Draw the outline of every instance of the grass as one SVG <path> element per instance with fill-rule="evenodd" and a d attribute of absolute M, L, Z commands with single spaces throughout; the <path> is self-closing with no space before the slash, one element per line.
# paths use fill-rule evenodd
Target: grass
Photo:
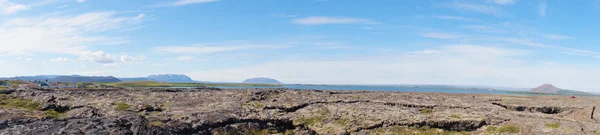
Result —
<path fill-rule="evenodd" d="M 422 114 L 428 114 L 433 113 L 433 110 L 428 108 L 423 108 L 419 109 L 419 112 Z"/>
<path fill-rule="evenodd" d="M 135 82 L 128 82 L 108 83 L 102 83 L 105 85 L 120 87 L 206 87 L 227 86 L 280 86 L 282 85 L 272 84 L 252 84 L 232 83 L 182 83 L 167 83 L 163 82 L 145 81 L 137 81 Z"/>
<path fill-rule="evenodd" d="M 6 95 L 0 95 L 0 107 L 5 108 L 14 108 L 19 109 L 34 110 L 38 110 L 38 106 L 41 104 L 39 102 L 35 102 L 29 99 L 26 99 L 14 98 L 10 96 Z"/>
<path fill-rule="evenodd" d="M 242 106 L 251 106 L 255 108 L 256 109 L 262 109 L 266 106 L 264 105 L 259 102 L 246 102 L 248 103 L 243 103 Z"/>
<path fill-rule="evenodd" d="M 61 118 L 62 114 L 52 109 L 44 111 L 44 114 L 49 117 L 57 119 L 57 118 Z"/>
<path fill-rule="evenodd" d="M 128 109 L 132 106 L 122 102 L 117 102 L 113 105 L 115 105 L 115 109 L 121 111 L 130 110 Z"/>
<path fill-rule="evenodd" d="M 427 126 L 419 127 L 411 127 L 391 126 L 393 127 L 384 128 L 380 128 L 373 130 L 373 134 L 376 135 L 387 135 L 391 134 L 396 135 L 470 135 L 471 133 L 463 131 L 464 132 L 450 131 L 435 128 L 431 128 Z"/>
<path fill-rule="evenodd" d="M 560 123 L 558 122 L 554 122 L 556 123 L 546 123 L 545 126 L 549 128 L 559 128 L 560 127 Z"/>
<path fill-rule="evenodd" d="M 462 117 L 458 114 L 452 114 L 448 117 L 456 119 L 460 119 Z"/>
<path fill-rule="evenodd" d="M 496 130 L 500 133 L 518 133 L 519 131 L 519 127 L 513 126 L 508 126 L 504 125 L 506 126 L 502 126 Z"/>
<path fill-rule="evenodd" d="M 152 121 L 148 124 L 151 126 L 160 127 L 164 124 L 162 121 L 154 120 L 156 121 Z"/>
<path fill-rule="evenodd" d="M 500 133 L 498 134 L 507 133 L 519 133 L 519 127 L 515 126 L 511 126 L 506 125 L 498 127 L 492 126 L 486 128 L 486 132 L 489 134 L 493 134 Z"/>
<path fill-rule="evenodd" d="M 296 120 L 294 120 L 294 123 L 302 124 L 310 126 L 315 126 L 321 123 L 325 120 L 325 117 L 323 116 L 314 116 L 310 117 L 302 117 Z"/>
<path fill-rule="evenodd" d="M 10 80 L 7 82 L 13 86 L 16 86 L 20 84 L 28 84 L 28 82 L 20 80 Z"/>
<path fill-rule="evenodd" d="M 494 126 L 491 126 L 486 128 L 486 132 L 490 134 L 494 134 L 497 130 L 498 128 Z"/>

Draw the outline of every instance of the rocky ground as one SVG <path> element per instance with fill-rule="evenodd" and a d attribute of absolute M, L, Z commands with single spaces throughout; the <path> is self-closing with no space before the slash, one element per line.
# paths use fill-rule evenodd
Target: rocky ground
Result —
<path fill-rule="evenodd" d="M 206 89 L 131 89 L 109 90 L 53 90 L 31 89 L 1 91 L 0 98 L 0 134 L 30 134 L 41 135 L 52 134 L 135 135 L 164 134 L 318 134 L 375 134 L 379 135 L 412 134 L 564 134 L 572 135 L 585 134 L 600 134 L 599 111 L 593 111 L 595 106 L 600 107 L 600 98 L 592 97 L 580 97 L 573 99 L 566 96 L 530 97 L 494 95 L 427 93 L 370 92 L 362 91 L 320 91 L 277 89 L 231 89 L 225 90 L 205 88 Z"/>

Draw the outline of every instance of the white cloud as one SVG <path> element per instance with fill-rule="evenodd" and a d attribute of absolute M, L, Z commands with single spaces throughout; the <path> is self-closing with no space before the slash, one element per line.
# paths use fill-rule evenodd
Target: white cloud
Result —
<path fill-rule="evenodd" d="M 600 70 L 592 66 L 588 67 L 584 66 L 559 63 L 553 65 L 541 64 L 537 61 L 529 61 L 528 57 L 534 54 L 527 50 L 476 45 L 448 45 L 438 48 L 419 51 L 399 53 L 392 55 L 382 55 L 356 58 L 350 59 L 330 60 L 306 59 L 302 60 L 284 60 L 248 66 L 214 69 L 188 73 L 193 78 L 201 78 L 205 80 L 237 82 L 249 77 L 262 76 L 271 77 L 287 83 L 312 83 L 335 84 L 434 84 L 469 85 L 491 85 L 521 87 L 534 87 L 541 84 L 550 83 L 562 88 L 566 88 L 582 90 L 591 90 L 591 88 L 600 88 L 600 86 L 593 77 L 600 75 Z"/>
<path fill-rule="evenodd" d="M 483 5 L 479 4 L 467 3 L 460 3 L 454 2 L 456 3 L 453 3 L 445 5 L 446 6 L 455 9 L 459 10 L 472 11 L 490 15 L 499 16 L 503 16 L 508 14 L 508 13 L 501 9 L 493 6 Z"/>
<path fill-rule="evenodd" d="M 195 59 L 195 57 L 191 56 L 182 56 L 175 58 L 175 60 L 182 61 L 190 61 Z"/>
<path fill-rule="evenodd" d="M 541 2 L 538 7 L 538 14 L 543 17 L 544 17 L 546 16 L 547 4 L 545 0 Z"/>
<path fill-rule="evenodd" d="M 428 33 L 420 33 L 419 35 L 423 37 L 433 38 L 444 39 L 456 39 L 462 37 L 462 35 L 459 35 L 451 33 L 439 33 L 432 32 Z"/>
<path fill-rule="evenodd" d="M 182 46 L 168 46 L 158 47 L 154 48 L 154 50 L 164 52 L 175 53 L 179 53 L 200 54 L 206 54 L 222 52 L 235 51 L 239 50 L 258 49 L 268 49 L 281 48 L 285 46 L 267 45 L 260 45 L 250 44 L 248 45 L 225 45 L 215 46 L 217 45 L 209 46 L 204 45 Z"/>
<path fill-rule="evenodd" d="M 115 59 L 112 55 L 105 53 L 102 51 L 94 51 L 96 52 L 88 51 L 83 51 L 76 54 L 79 56 L 79 60 L 86 61 L 104 63 L 112 63 L 116 60 Z"/>
<path fill-rule="evenodd" d="M 61 8 L 65 8 L 69 6 L 70 5 L 63 5 L 58 7 L 56 7 L 60 9 Z"/>
<path fill-rule="evenodd" d="M 4 65 L 5 63 L 2 61 L 0 61 L 0 65 Z"/>
<path fill-rule="evenodd" d="M 82 3 L 86 1 L 87 0 L 75 0 L 79 3 Z"/>
<path fill-rule="evenodd" d="M 106 63 L 102 65 L 102 67 L 109 68 L 116 68 L 120 67 L 120 65 L 116 63 Z"/>
<path fill-rule="evenodd" d="M 515 2 L 515 0 L 492 0 L 490 1 L 496 4 L 503 5 L 508 5 L 516 3 Z"/>
<path fill-rule="evenodd" d="M 185 5 L 194 4 L 206 3 L 215 2 L 219 0 L 179 0 L 177 1 L 173 3 L 172 2 L 172 6 L 181 6 Z"/>
<path fill-rule="evenodd" d="M 32 61 L 34 59 L 30 58 L 27 58 L 24 60 L 28 61 Z"/>
<path fill-rule="evenodd" d="M 69 60 L 69 58 L 62 57 L 58 57 L 56 58 L 50 59 L 50 61 L 55 62 L 68 62 Z"/>
<path fill-rule="evenodd" d="M 123 62 L 133 62 L 142 61 L 146 59 L 146 57 L 142 56 L 130 56 L 126 54 L 122 54 L 124 55 L 121 55 L 120 60 Z"/>
<path fill-rule="evenodd" d="M 37 53 L 46 53 L 69 54 L 78 55 L 78 53 L 85 51 L 89 51 L 88 46 L 114 44 L 120 44 L 128 42 L 125 38 L 115 37 L 103 36 L 101 32 L 125 29 L 129 28 L 129 26 L 136 25 L 142 22 L 144 18 L 144 14 L 140 14 L 136 16 L 128 17 L 122 17 L 113 12 L 92 12 L 75 15 L 64 15 L 48 14 L 39 16 L 20 18 L 8 18 L 6 21 L 0 22 L 0 39 L 3 43 L 0 46 L 0 55 L 15 55 Z"/>
<path fill-rule="evenodd" d="M 336 24 L 378 24 L 379 22 L 374 21 L 367 19 L 356 18 L 348 17 L 337 17 L 317 16 L 310 16 L 312 17 L 298 18 L 294 19 L 293 18 L 292 23 L 296 24 L 307 25 L 317 25 Z"/>
<path fill-rule="evenodd" d="M 16 3 L 6 0 L 0 0 L 0 13 L 5 15 L 12 14 L 16 13 L 17 12 L 25 10 L 29 10 L 30 8 L 29 6 Z"/>

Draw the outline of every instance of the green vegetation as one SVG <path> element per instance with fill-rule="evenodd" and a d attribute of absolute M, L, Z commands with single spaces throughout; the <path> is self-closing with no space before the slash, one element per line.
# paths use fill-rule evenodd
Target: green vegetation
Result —
<path fill-rule="evenodd" d="M 560 127 L 560 123 L 558 122 L 554 122 L 556 123 L 546 123 L 545 126 L 549 128 L 559 128 Z"/>
<path fill-rule="evenodd" d="M 264 105 L 259 102 L 255 102 L 253 105 L 255 108 L 260 109 L 264 108 Z"/>
<path fill-rule="evenodd" d="M 22 109 L 33 110 L 37 110 L 40 104 L 39 102 L 35 102 L 29 99 L 26 99 L 14 98 L 10 96 L 6 95 L 0 95 L 0 107 L 3 108 L 13 108 Z"/>
<path fill-rule="evenodd" d="M 519 127 L 515 126 L 508 126 L 504 125 L 506 126 L 502 126 L 496 130 L 498 131 L 496 132 L 503 133 L 518 133 L 519 131 Z"/>
<path fill-rule="evenodd" d="M 471 133 L 463 131 L 464 132 L 450 131 L 443 130 L 441 129 L 431 128 L 427 126 L 421 127 L 411 127 L 391 126 L 393 127 L 384 128 L 380 128 L 373 130 L 373 134 L 376 135 L 386 135 L 390 134 L 399 135 L 470 135 Z"/>
<path fill-rule="evenodd" d="M 325 117 L 323 116 L 313 116 L 311 117 L 302 117 L 293 121 L 295 122 L 293 123 L 298 124 L 302 124 L 310 126 L 316 126 L 322 123 L 325 119 Z"/>
<path fill-rule="evenodd" d="M 486 132 L 489 134 L 494 134 L 497 130 L 498 128 L 494 126 L 491 126 L 486 128 Z"/>
<path fill-rule="evenodd" d="M 61 118 L 62 114 L 52 109 L 44 111 L 44 114 L 49 117 L 57 119 L 55 118 Z"/>
<path fill-rule="evenodd" d="M 510 126 L 504 125 L 506 126 L 500 126 L 499 128 L 494 126 L 487 127 L 486 132 L 489 134 L 495 134 L 500 133 L 498 134 L 507 133 L 519 133 L 519 127 L 515 126 Z"/>
<path fill-rule="evenodd" d="M 282 85 L 272 84 L 251 84 L 231 83 L 214 83 L 216 84 L 208 83 L 167 83 L 163 82 L 145 81 L 138 81 L 136 82 L 128 82 L 108 83 L 103 83 L 104 85 L 120 87 L 206 87 L 227 86 L 280 86 Z"/>
<path fill-rule="evenodd" d="M 462 117 L 458 114 L 451 114 L 449 117 L 452 118 L 459 119 Z"/>
<path fill-rule="evenodd" d="M 113 105 L 115 105 L 115 109 L 121 111 L 130 110 L 128 109 L 132 106 L 122 102 L 117 102 Z"/>
<path fill-rule="evenodd" d="M 325 121 L 325 115 L 327 115 L 331 113 L 328 109 L 322 109 L 318 110 L 310 112 L 311 116 L 309 117 L 302 117 L 293 121 L 296 124 L 303 124 L 309 126 L 317 126 L 323 124 L 321 123 Z M 346 121 L 347 120 L 341 120 L 341 119 L 338 121 L 334 121 L 335 124 L 344 125 L 345 125 Z"/>
<path fill-rule="evenodd" d="M 428 114 L 433 113 L 433 110 L 428 108 L 423 108 L 419 109 L 419 112 L 422 114 Z"/>
<path fill-rule="evenodd" d="M 154 121 L 149 122 L 151 123 L 147 123 L 151 126 L 159 127 L 163 125 L 164 123 L 163 122 L 158 120 L 154 120 Z"/>
<path fill-rule="evenodd" d="M 261 109 L 265 107 L 264 105 L 259 102 L 245 102 L 247 103 L 243 103 L 242 106 L 251 106 L 257 109 Z"/>
<path fill-rule="evenodd" d="M 28 82 L 20 80 L 10 80 L 7 82 L 13 86 L 18 86 L 20 84 L 28 84 Z"/>

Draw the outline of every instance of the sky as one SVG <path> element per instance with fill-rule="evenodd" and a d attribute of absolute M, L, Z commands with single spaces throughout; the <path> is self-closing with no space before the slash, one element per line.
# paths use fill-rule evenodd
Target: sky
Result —
<path fill-rule="evenodd" d="M 140 77 L 156 74 L 185 74 L 198 81 L 239 82 L 252 77 L 269 77 L 287 83 L 330 84 L 429 84 L 497 86 L 529 88 L 548 83 L 563 88 L 594 92 L 600 92 L 600 37 L 599 0 L 447 0 L 380 0 L 374 1 L 352 0 L 140 0 L 0 0 L 0 76 L 51 75 L 69 75 L 73 74 L 97 76 Z"/>

